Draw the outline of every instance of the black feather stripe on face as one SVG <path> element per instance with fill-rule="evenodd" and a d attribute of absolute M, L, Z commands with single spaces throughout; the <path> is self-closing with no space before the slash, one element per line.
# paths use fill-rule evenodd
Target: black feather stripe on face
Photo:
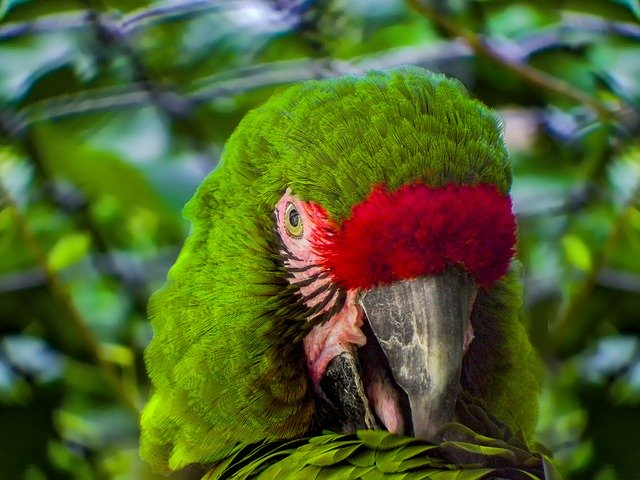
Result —
<path fill-rule="evenodd" d="M 308 272 L 317 269 L 318 271 L 307 278 L 296 282 L 291 282 L 291 286 L 295 288 L 298 300 L 302 304 L 308 306 L 312 300 L 321 298 L 320 302 L 308 307 L 308 321 L 315 325 L 324 323 L 341 311 L 345 304 L 346 298 L 346 292 L 336 284 L 329 279 L 329 274 L 318 264 L 309 264 L 297 267 L 295 263 L 304 261 L 290 251 L 282 239 L 278 231 L 275 231 L 276 245 L 280 258 L 280 262 L 287 278 L 294 278 L 294 274 Z M 320 285 L 308 294 L 302 294 L 301 289 L 315 284 L 320 282 Z"/>

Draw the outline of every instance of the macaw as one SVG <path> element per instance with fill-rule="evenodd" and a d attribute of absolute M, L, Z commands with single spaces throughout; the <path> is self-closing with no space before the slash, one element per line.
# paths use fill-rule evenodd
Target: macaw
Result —
<path fill-rule="evenodd" d="M 141 456 L 158 472 L 201 468 L 206 478 L 333 478 L 534 479 L 554 476 L 550 461 L 532 448 L 540 384 L 540 365 L 518 314 L 522 296 L 515 253 L 517 233 L 510 195 L 511 171 L 498 115 L 470 96 L 459 82 L 414 66 L 323 80 L 306 81 L 279 92 L 245 116 L 225 146 L 219 166 L 204 180 L 184 210 L 193 227 L 163 289 L 153 295 L 149 307 L 154 336 L 144 355 L 153 390 L 141 416 Z"/>

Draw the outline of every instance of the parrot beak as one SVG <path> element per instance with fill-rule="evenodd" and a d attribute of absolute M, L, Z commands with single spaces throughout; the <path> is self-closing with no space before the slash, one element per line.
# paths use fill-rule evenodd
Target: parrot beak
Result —
<path fill-rule="evenodd" d="M 364 310 L 370 326 L 386 357 L 395 382 L 406 393 L 410 410 L 406 420 L 410 420 L 412 431 L 404 432 L 428 440 L 435 440 L 437 431 L 452 419 L 460 383 L 461 368 L 470 324 L 470 313 L 478 288 L 469 274 L 456 269 L 449 269 L 440 274 L 400 281 L 364 292 L 359 301 Z"/>

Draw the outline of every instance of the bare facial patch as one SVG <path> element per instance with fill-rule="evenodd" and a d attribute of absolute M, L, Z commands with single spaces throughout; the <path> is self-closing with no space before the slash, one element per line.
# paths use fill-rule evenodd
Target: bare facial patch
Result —
<path fill-rule="evenodd" d="M 334 283 L 323 265 L 323 261 L 318 246 L 330 241 L 333 235 L 334 229 L 323 209 L 313 203 L 300 200 L 288 189 L 276 205 L 277 230 L 282 244 L 281 253 L 284 259 L 284 265 L 289 274 L 289 282 L 296 286 L 304 304 L 310 311 L 309 320 L 317 319 L 321 320 L 304 339 L 304 347 L 309 375 L 317 389 L 329 361 L 344 352 L 354 353 L 351 346 L 362 346 L 367 341 L 360 329 L 363 320 L 362 309 L 356 302 L 356 295 L 354 291 L 346 292 Z"/>

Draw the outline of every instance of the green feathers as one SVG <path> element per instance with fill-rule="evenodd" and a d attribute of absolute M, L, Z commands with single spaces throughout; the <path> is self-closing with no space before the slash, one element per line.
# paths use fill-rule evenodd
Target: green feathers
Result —
<path fill-rule="evenodd" d="M 300 340 L 306 332 L 305 315 L 285 278 L 274 242 L 273 207 L 288 187 L 301 199 L 319 203 L 338 224 L 376 185 L 384 184 L 391 190 L 418 180 L 429 185 L 491 183 L 506 193 L 510 189 L 511 175 L 499 121 L 492 111 L 468 97 L 460 83 L 418 68 L 408 68 L 302 83 L 280 92 L 245 117 L 227 143 L 219 167 L 205 179 L 184 212 L 194 226 L 164 288 L 152 297 L 149 310 L 155 335 L 146 352 L 146 362 L 154 390 L 141 418 L 141 456 L 158 471 L 168 472 L 194 464 L 212 464 L 239 453 L 246 445 L 303 437 L 313 426 L 314 403 L 305 376 L 305 363 Z M 480 298 L 482 307 L 473 322 L 490 324 L 487 347 L 473 353 L 483 364 L 466 381 L 471 392 L 485 400 L 490 411 L 529 435 L 533 429 L 537 391 L 533 352 L 516 317 L 520 293 L 512 273 Z"/>
<path fill-rule="evenodd" d="M 384 184 L 391 190 L 418 180 L 430 185 L 487 183 L 493 184 L 506 193 L 512 182 L 498 117 L 482 104 L 469 98 L 460 82 L 418 68 L 406 67 L 386 72 L 371 72 L 362 77 L 348 76 L 330 80 L 303 82 L 274 95 L 263 105 L 246 115 L 227 143 L 219 175 L 225 174 L 224 189 L 242 187 L 260 195 L 271 206 L 287 185 L 300 197 L 323 205 L 335 220 L 344 219 L 353 207 L 369 194 L 373 185 Z"/>
<path fill-rule="evenodd" d="M 262 446 L 244 450 L 208 473 L 202 480 L 284 479 L 299 480 L 322 479 L 409 479 L 472 480 L 501 478 L 515 480 L 553 479 L 554 466 L 541 453 L 532 453 L 522 439 L 512 434 L 507 426 L 484 411 L 484 407 L 468 397 L 458 402 L 458 416 L 460 421 L 472 426 L 473 430 L 458 423 L 452 423 L 446 426 L 442 433 L 442 442 L 437 445 L 432 445 L 418 439 L 394 436 L 384 431 L 359 431 L 355 434 L 343 435 L 326 433 L 317 437 L 300 439 L 276 445 Z"/>

